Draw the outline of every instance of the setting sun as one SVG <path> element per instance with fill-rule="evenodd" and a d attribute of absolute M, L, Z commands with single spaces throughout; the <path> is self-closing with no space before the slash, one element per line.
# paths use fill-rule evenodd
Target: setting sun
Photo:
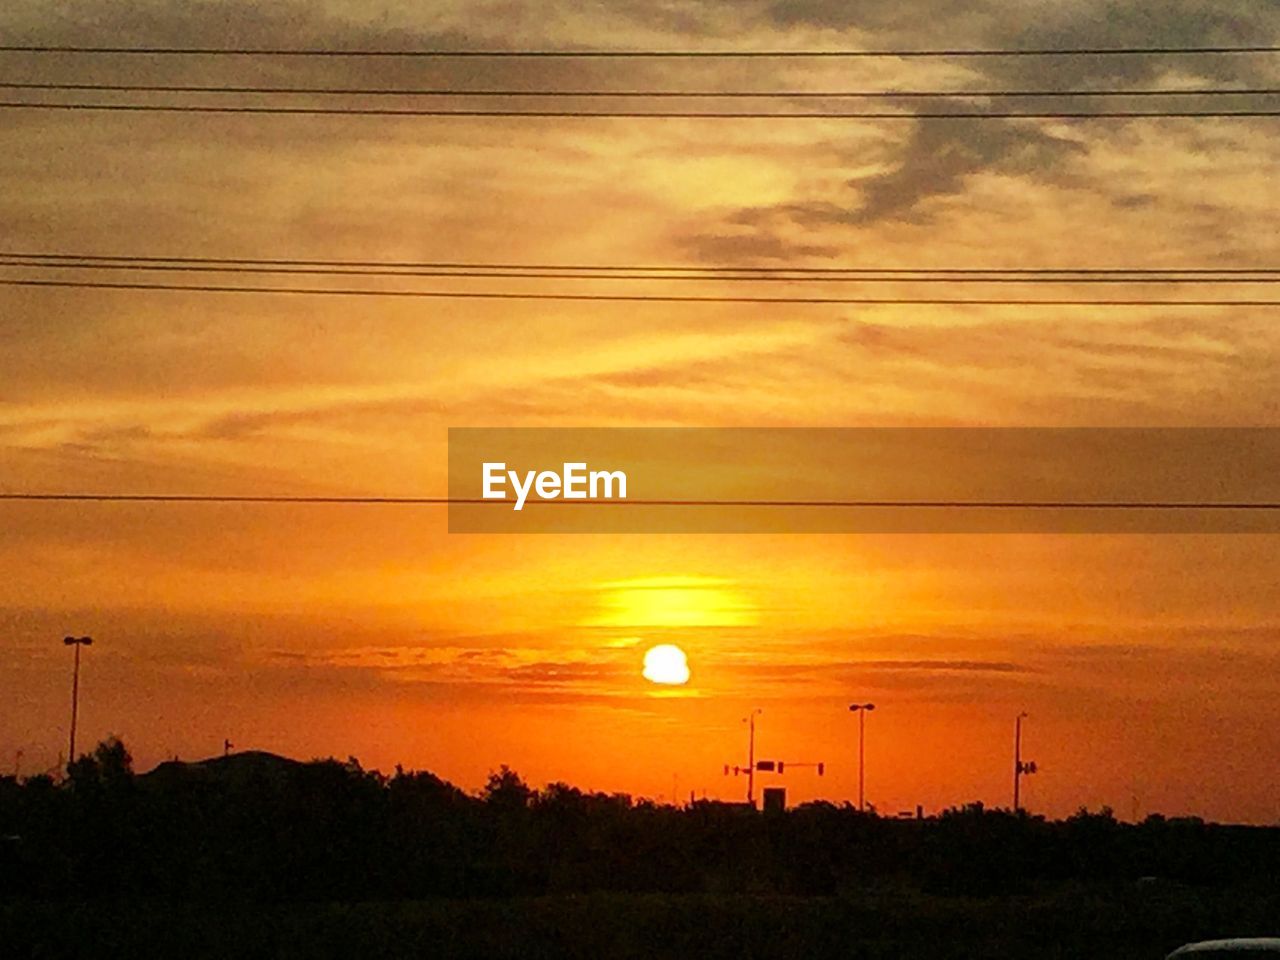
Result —
<path fill-rule="evenodd" d="M 669 644 L 664 644 L 651 647 L 644 656 L 643 677 L 654 683 L 672 685 L 681 685 L 687 683 L 690 677 L 690 673 L 685 652 L 677 646 Z"/>

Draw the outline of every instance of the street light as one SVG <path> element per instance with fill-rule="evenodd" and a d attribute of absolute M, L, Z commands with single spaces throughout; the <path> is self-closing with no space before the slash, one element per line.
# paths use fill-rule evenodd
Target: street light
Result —
<path fill-rule="evenodd" d="M 64 645 L 74 647 L 74 660 L 69 752 L 68 765 L 74 763 L 75 757 L 75 746 L 78 700 L 78 678 L 80 662 L 80 650 L 82 646 L 92 645 L 93 641 L 89 636 L 76 637 L 68 636 L 63 639 Z"/>
<path fill-rule="evenodd" d="M 875 710 L 875 703 L 857 703 L 849 705 L 849 711 L 858 713 L 859 719 L 859 787 L 858 808 L 861 813 L 865 808 L 865 719 L 866 713 Z"/>
<path fill-rule="evenodd" d="M 749 726 L 749 748 L 747 769 L 748 777 L 747 799 L 749 804 L 754 807 L 754 776 L 755 768 L 754 751 L 755 729 L 755 718 L 763 712 L 761 708 L 755 708 L 744 720 Z"/>

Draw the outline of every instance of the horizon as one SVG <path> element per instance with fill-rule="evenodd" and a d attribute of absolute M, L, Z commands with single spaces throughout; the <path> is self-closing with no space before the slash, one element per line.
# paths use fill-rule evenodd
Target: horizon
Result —
<path fill-rule="evenodd" d="M 761 803 L 750 804 L 743 798 L 690 795 L 672 797 L 596 789 L 590 786 L 558 780 L 540 784 L 525 780 L 518 770 L 504 763 L 490 768 L 484 782 L 474 788 L 465 788 L 425 768 L 412 768 L 397 764 L 388 772 L 376 767 L 367 767 L 353 754 L 344 759 L 336 755 L 301 758 L 250 748 L 198 758 L 169 757 L 142 771 L 130 765 L 133 777 L 146 777 L 169 765 L 200 766 L 247 757 L 267 758 L 301 766 L 332 764 L 348 768 L 353 766 L 361 772 L 389 782 L 399 776 L 412 777 L 426 775 L 472 799 L 483 799 L 486 787 L 496 775 L 511 774 L 530 789 L 534 798 L 550 795 L 554 788 L 567 788 L 585 795 L 625 799 L 631 803 L 687 809 L 692 805 L 707 803 L 761 809 Z M 1009 805 L 988 805 L 978 800 L 959 800 L 934 809 L 880 810 L 868 801 L 865 814 L 870 817 L 893 821 L 904 820 L 933 819 L 945 814 L 968 812 L 978 809 L 986 813 L 1014 815 L 1058 823 L 1081 815 L 1109 817 L 1122 824 L 1139 825 L 1147 821 L 1201 821 L 1207 826 L 1233 826 L 1280 828 L 1280 823 L 1243 823 L 1207 820 L 1191 815 L 1176 817 L 1153 810 L 1136 819 L 1105 805 L 1095 810 L 1082 806 L 1062 817 L 1049 817 L 1022 806 L 1016 811 Z M 787 811 L 808 805 L 825 805 L 860 814 L 856 800 L 816 797 L 795 803 L 788 793 L 783 801 Z M 30 776 L 66 777 L 63 767 Z M 760 790 L 779 785 L 762 783 Z M 81 756 L 93 756 L 92 749 Z M 110 738 L 97 746 L 110 744 Z"/>

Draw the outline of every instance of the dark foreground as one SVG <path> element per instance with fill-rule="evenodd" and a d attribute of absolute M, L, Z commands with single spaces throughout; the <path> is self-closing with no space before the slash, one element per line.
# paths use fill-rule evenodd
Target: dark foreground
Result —
<path fill-rule="evenodd" d="M 112 739 L 70 765 L 66 779 L 0 777 L 0 957 L 239 958 L 551 958 L 769 958 L 907 960 L 1159 960 L 1183 941 L 1280 933 L 1280 830 L 1150 816 L 1140 824 L 1121 823 L 1106 809 L 1055 820 L 973 804 L 902 821 L 823 802 L 767 813 L 739 805 L 700 801 L 680 808 L 555 783 L 537 791 L 504 767 L 474 796 L 426 772 L 365 771 L 356 760 L 302 763 L 267 754 L 239 754 L 193 764 L 169 763 L 136 777 L 125 745 Z"/>
<path fill-rule="evenodd" d="M 1280 928 L 1280 891 L 1239 889 L 1208 891 L 1156 885 L 1074 888 L 1039 895 L 974 899 L 888 890 L 831 897 L 641 894 L 598 894 L 509 899 L 300 904 L 261 907 L 102 899 L 94 902 L 13 902 L 0 906 L 0 952 L 15 957 L 334 958 L 505 958 L 556 957 L 622 960 L 626 958 L 843 958 L 935 960 L 1066 960 L 1157 960 L 1184 941 L 1224 935 L 1275 934 Z"/>

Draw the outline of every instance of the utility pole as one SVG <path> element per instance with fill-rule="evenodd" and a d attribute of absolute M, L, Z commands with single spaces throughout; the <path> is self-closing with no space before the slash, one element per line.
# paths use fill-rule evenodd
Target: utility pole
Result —
<path fill-rule="evenodd" d="M 755 717 L 763 712 L 760 708 L 755 708 L 745 719 L 749 726 L 749 745 L 747 771 L 748 775 L 747 802 L 754 807 L 754 781 L 755 763 L 754 754 L 755 732 Z"/>
<path fill-rule="evenodd" d="M 849 705 L 849 710 L 858 714 L 859 720 L 859 771 L 858 808 L 860 812 L 864 812 L 865 808 L 865 718 L 867 713 L 875 709 L 875 703 L 857 703 Z"/>
<path fill-rule="evenodd" d="M 91 637 L 85 636 L 79 637 L 65 636 L 64 645 L 74 647 L 73 683 L 71 713 L 69 753 L 68 766 L 75 763 L 75 747 L 78 704 L 78 679 L 80 663 L 80 650 L 82 646 L 92 645 L 93 641 Z"/>
<path fill-rule="evenodd" d="M 1022 776 L 1032 774 L 1038 770 L 1035 761 L 1024 762 L 1021 757 L 1021 741 L 1022 719 L 1029 717 L 1025 711 L 1018 714 L 1015 723 L 1015 757 L 1013 791 L 1013 810 L 1016 815 L 1020 810 L 1020 780 Z"/>
<path fill-rule="evenodd" d="M 742 722 L 748 725 L 748 754 L 746 766 L 724 764 L 723 771 L 725 776 L 733 775 L 735 777 L 745 773 L 747 777 L 747 803 L 754 808 L 754 780 L 756 772 L 782 774 L 787 767 L 796 768 L 816 768 L 818 775 L 823 776 L 825 772 L 825 762 L 799 762 L 769 759 L 755 760 L 755 718 L 764 711 L 756 707 L 748 716 L 742 718 Z M 702 799 L 706 799 L 706 792 L 704 787 Z M 673 774 L 673 793 L 675 789 L 675 778 Z M 694 800 L 691 790 L 690 803 Z"/>

